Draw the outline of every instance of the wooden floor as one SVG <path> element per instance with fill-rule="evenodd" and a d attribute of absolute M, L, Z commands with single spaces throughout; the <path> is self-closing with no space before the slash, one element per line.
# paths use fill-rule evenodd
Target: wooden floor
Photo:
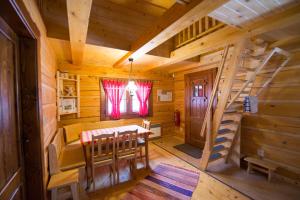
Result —
<path fill-rule="evenodd" d="M 104 168 L 97 169 L 96 192 L 91 192 L 91 191 L 87 193 L 81 192 L 81 199 L 90 199 L 94 200 L 109 199 L 121 199 L 125 193 L 135 186 L 139 179 L 143 179 L 150 171 L 144 170 L 143 165 L 140 161 L 138 167 L 138 176 L 136 180 L 131 180 L 129 170 L 126 166 L 126 163 L 123 163 L 123 167 L 120 171 L 121 177 L 121 183 L 115 186 L 111 186 L 111 182 L 110 178 L 108 174 L 108 169 Z M 204 173 L 201 171 L 199 183 L 193 195 L 193 199 L 201 199 L 206 200 L 213 199 L 249 199 L 239 193 Z M 198 169 L 189 164 L 170 153 L 166 151 L 154 144 L 150 143 L 149 145 L 150 151 L 150 165 L 153 170 L 156 166 L 161 163 L 166 163 L 192 170 L 198 171 Z"/>
<path fill-rule="evenodd" d="M 300 199 L 300 190 L 299 186 L 293 185 L 277 179 L 273 179 L 270 184 L 264 175 L 255 173 L 248 175 L 245 170 L 235 167 L 229 164 L 227 165 L 222 163 L 215 163 L 209 166 L 208 171 L 209 174 L 219 180 L 249 196 L 254 199 L 263 200 L 284 200 L 293 200 Z M 200 159 L 196 159 L 173 148 L 173 146 L 184 143 L 184 141 L 182 138 L 174 137 L 165 137 L 156 142 L 157 144 L 169 152 L 184 160 L 197 168 L 199 165 Z"/>

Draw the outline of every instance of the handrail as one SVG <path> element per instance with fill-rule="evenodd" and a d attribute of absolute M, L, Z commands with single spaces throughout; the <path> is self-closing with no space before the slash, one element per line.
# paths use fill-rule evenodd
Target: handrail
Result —
<path fill-rule="evenodd" d="M 222 59 L 218 68 L 220 70 L 218 70 L 216 78 L 214 83 L 212 92 L 211 96 L 206 112 L 202 127 L 200 134 L 202 138 L 204 136 L 204 132 L 206 127 L 209 120 L 207 119 L 209 118 L 211 114 L 211 110 L 217 90 L 225 64 L 229 49 L 230 45 L 227 45 L 224 49 Z"/>
<path fill-rule="evenodd" d="M 275 48 L 274 48 L 264 60 L 261 65 L 257 68 L 256 69 L 252 74 L 249 79 L 245 82 L 241 88 L 230 101 L 227 106 L 226 108 L 228 109 L 232 104 L 239 96 L 242 92 L 249 84 L 255 80 L 256 76 L 266 65 L 274 54 L 277 53 L 284 55 L 288 57 L 290 55 L 289 52 L 283 50 L 277 47 Z M 277 71 L 275 75 L 282 69 L 282 67 L 286 65 L 288 63 L 286 62 L 285 61 L 279 69 L 280 69 L 279 71 L 275 70 Z M 274 77 L 276 76 L 272 76 L 272 80 Z M 266 83 L 269 84 L 270 82 Z M 286 60 L 289 61 L 289 60 L 290 59 Z M 259 92 L 261 92 L 260 90 Z"/>
<path fill-rule="evenodd" d="M 206 16 L 194 22 L 184 29 L 178 33 L 175 37 L 175 48 L 178 48 L 190 42 L 213 32 L 225 26 L 225 24 L 211 17 L 207 16 Z"/>

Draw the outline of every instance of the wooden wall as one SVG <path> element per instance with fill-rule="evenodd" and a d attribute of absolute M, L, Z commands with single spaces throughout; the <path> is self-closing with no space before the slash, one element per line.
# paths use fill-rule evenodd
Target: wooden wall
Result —
<path fill-rule="evenodd" d="M 174 109 L 180 111 L 180 115 L 181 119 L 180 127 L 175 128 L 176 135 L 183 137 L 185 136 L 185 83 L 184 76 L 187 74 L 203 71 L 215 68 L 217 68 L 220 60 L 221 60 L 221 55 L 224 51 L 214 51 L 216 52 L 211 52 L 206 54 L 200 57 L 199 67 L 193 69 L 182 71 L 175 73 L 174 88 Z M 231 47 L 227 58 L 225 65 L 227 65 L 228 59 L 231 57 L 232 53 L 232 49 Z"/>
<path fill-rule="evenodd" d="M 75 115 L 63 116 L 59 124 L 62 125 L 83 122 L 98 122 L 93 125 L 100 128 L 132 124 L 141 124 L 141 118 L 100 121 L 100 89 L 100 81 L 102 77 L 113 78 L 128 78 L 128 71 L 120 69 L 116 69 L 99 67 L 77 67 L 67 64 L 63 64 L 58 68 L 63 71 L 68 71 L 69 73 L 80 74 L 80 110 L 81 114 L 80 118 L 76 118 Z M 173 79 L 168 75 L 156 73 L 147 73 L 135 72 L 133 77 L 137 79 L 142 79 L 153 80 L 153 88 L 152 92 L 153 104 L 153 117 L 148 118 L 154 123 L 159 123 L 161 124 L 164 135 L 174 133 L 174 124 L 173 122 L 174 102 L 161 102 L 157 101 L 157 89 L 172 90 L 173 92 Z"/>
<path fill-rule="evenodd" d="M 57 67 L 56 58 L 46 35 L 46 29 L 35 1 L 27 0 L 23 0 L 25 5 L 29 12 L 33 21 L 35 22 L 39 30 L 41 35 L 38 41 L 38 52 L 40 71 L 42 73 L 38 75 L 41 77 L 40 90 L 41 104 L 40 104 L 42 124 L 42 140 L 44 152 L 44 178 L 45 188 L 48 181 L 48 146 L 56 132 L 57 127 L 56 112 L 56 82 L 55 75 Z"/>
<path fill-rule="evenodd" d="M 264 149 L 265 158 L 279 165 L 278 174 L 300 181 L 300 77 L 300 53 L 299 49 L 295 51 L 291 49 L 295 53 L 294 57 L 284 69 L 275 78 L 270 86 L 263 91 L 259 97 L 259 104 L 258 113 L 244 116 L 242 124 L 242 135 L 241 140 L 242 154 L 247 155 L 256 155 L 258 149 Z M 255 83 L 256 86 L 260 86 L 263 79 L 259 78 Z"/>

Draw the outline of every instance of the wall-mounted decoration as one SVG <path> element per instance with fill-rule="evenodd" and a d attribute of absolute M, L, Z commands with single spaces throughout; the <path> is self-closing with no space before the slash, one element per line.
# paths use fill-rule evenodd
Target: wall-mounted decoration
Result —
<path fill-rule="evenodd" d="M 172 91 L 170 90 L 166 90 L 158 89 L 157 91 L 157 95 L 158 101 L 164 102 L 168 102 L 172 101 Z"/>
<path fill-rule="evenodd" d="M 78 119 L 80 116 L 80 77 L 79 75 L 71 74 L 64 72 L 57 71 L 57 101 L 58 107 L 57 105 L 58 110 L 57 115 L 58 121 L 60 121 L 61 116 L 66 115 L 72 114 L 76 114 Z"/>
<path fill-rule="evenodd" d="M 76 106 L 76 102 L 75 99 L 62 99 L 61 104 L 62 112 L 61 112 L 62 114 L 71 113 L 77 112 Z"/>

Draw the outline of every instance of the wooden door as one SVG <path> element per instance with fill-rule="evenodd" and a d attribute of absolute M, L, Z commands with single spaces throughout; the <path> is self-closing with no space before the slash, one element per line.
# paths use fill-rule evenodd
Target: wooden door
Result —
<path fill-rule="evenodd" d="M 17 38 L 13 31 L 12 32 L 2 18 L 0 18 L 0 200 L 12 199 L 24 199 L 23 169 L 21 149 L 22 149 L 20 139 L 20 132 L 19 127 L 20 127 L 18 111 L 17 84 L 18 86 L 17 73 L 17 62 L 16 58 L 18 58 L 17 51 Z"/>
<path fill-rule="evenodd" d="M 186 133 L 185 137 L 186 143 L 203 148 L 205 144 L 205 139 L 200 136 L 200 132 L 202 127 L 210 96 L 212 91 L 215 74 L 215 70 L 209 70 L 185 76 L 186 88 L 185 87 L 186 93 Z"/>

